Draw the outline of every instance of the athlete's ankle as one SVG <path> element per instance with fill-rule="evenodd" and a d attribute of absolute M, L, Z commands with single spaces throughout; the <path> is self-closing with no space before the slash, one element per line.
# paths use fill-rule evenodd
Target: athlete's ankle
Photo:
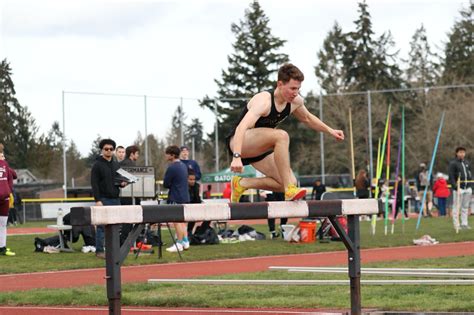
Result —
<path fill-rule="evenodd" d="M 238 181 L 240 187 L 245 188 L 243 189 L 248 189 L 248 186 L 246 184 L 246 180 L 243 176 L 241 179 L 240 177 L 239 183 Z"/>

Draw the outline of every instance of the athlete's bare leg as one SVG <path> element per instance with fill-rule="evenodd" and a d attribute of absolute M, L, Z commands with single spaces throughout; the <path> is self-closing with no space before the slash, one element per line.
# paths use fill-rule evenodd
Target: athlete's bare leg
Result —
<path fill-rule="evenodd" d="M 248 182 L 247 179 L 242 179 L 241 184 L 244 188 L 260 188 L 260 186 L 270 187 L 274 190 L 281 191 L 291 183 L 294 183 L 292 176 L 292 172 L 290 168 L 289 155 L 289 137 L 286 131 L 280 129 L 262 128 L 249 129 L 245 132 L 241 155 L 243 158 L 256 157 L 272 149 L 274 152 L 271 156 L 267 156 L 264 160 L 254 163 L 254 166 L 259 167 L 263 170 L 262 173 L 266 174 L 267 178 L 254 179 L 255 181 Z M 233 148 L 233 138 L 230 143 L 230 147 Z M 273 162 L 267 162 L 271 160 Z M 256 187 L 254 185 L 260 185 Z"/>
<path fill-rule="evenodd" d="M 267 177 L 255 178 L 241 178 L 240 185 L 246 188 L 250 188 L 268 190 L 276 192 L 284 192 L 286 187 L 282 183 L 280 174 L 275 162 L 274 157 L 274 152 L 266 157 L 262 160 L 252 164 L 253 167 L 265 175 Z M 290 183 L 296 184 L 296 178 L 290 168 Z"/>

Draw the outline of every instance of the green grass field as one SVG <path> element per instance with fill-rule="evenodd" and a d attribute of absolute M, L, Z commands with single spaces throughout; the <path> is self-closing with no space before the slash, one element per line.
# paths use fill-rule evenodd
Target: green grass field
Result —
<path fill-rule="evenodd" d="M 122 301 L 123 305 L 134 306 L 191 307 L 249 307 L 253 308 L 264 307 L 305 308 L 350 308 L 349 286 L 284 286 L 278 285 L 255 286 L 156 284 L 141 284 L 123 284 Z M 362 286 L 362 307 L 388 311 L 432 311 L 445 312 L 449 311 L 466 312 L 474 310 L 474 286 L 408 286 L 393 285 L 389 286 Z M 19 292 L 0 293 L 0 305 L 107 305 L 106 292 L 104 286 L 85 286 L 72 289 L 41 289 Z M 474 268 L 474 256 L 416 260 L 404 262 L 389 262 L 363 265 L 365 267 L 401 267 Z M 289 273 L 285 271 L 267 271 L 263 272 L 210 277 L 216 279 L 347 279 L 346 275 L 324 275 L 308 273 Z M 373 279 L 373 276 L 363 276 L 363 279 Z"/>
<path fill-rule="evenodd" d="M 0 257 L 0 274 L 88 268 L 105 266 L 103 260 L 98 259 L 92 254 L 84 254 L 80 252 L 82 245 L 82 239 L 73 244 L 74 253 L 49 254 L 34 252 L 34 241 L 35 235 L 8 236 L 7 246 L 16 252 L 17 256 L 13 257 Z M 185 261 L 192 261 L 276 255 L 345 250 L 344 246 L 341 242 L 301 244 L 287 243 L 281 239 L 273 240 L 268 239 L 263 241 L 245 242 L 234 244 L 224 244 L 205 246 L 194 246 L 183 254 Z M 474 240 L 474 230 L 463 230 L 459 234 L 455 233 L 450 220 L 445 218 L 427 218 L 422 221 L 419 231 L 415 231 L 416 220 L 412 219 L 405 222 L 405 233 L 401 232 L 402 228 L 401 221 L 397 221 L 395 228 L 395 234 L 384 236 L 383 221 L 377 221 L 377 232 L 375 236 L 370 235 L 370 223 L 365 221 L 361 222 L 361 248 L 391 247 L 396 246 L 411 245 L 413 239 L 428 234 L 437 239 L 442 243 Z M 131 255 L 125 260 L 125 265 L 134 265 L 175 262 L 179 261 L 178 255 L 164 252 L 163 259 L 158 260 L 156 255 L 141 256 L 137 260 Z M 256 225 L 256 229 L 264 233 L 269 234 L 266 225 Z M 163 230 L 164 241 L 169 244 L 171 242 L 168 231 Z M 43 234 L 38 237 L 45 238 L 55 234 Z M 39 226 L 45 227 L 47 223 L 38 223 Z M 234 229 L 238 226 L 230 226 Z"/>

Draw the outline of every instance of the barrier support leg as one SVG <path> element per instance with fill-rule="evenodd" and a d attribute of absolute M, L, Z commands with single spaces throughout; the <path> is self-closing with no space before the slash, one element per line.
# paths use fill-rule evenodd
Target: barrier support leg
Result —
<path fill-rule="evenodd" d="M 119 237 L 120 229 L 120 225 L 116 224 L 111 225 L 105 225 L 105 235 L 106 257 L 106 276 L 107 296 L 109 303 L 109 315 L 121 315 L 121 275 L 120 268 L 121 264 L 120 253 L 120 241 Z"/>
<path fill-rule="evenodd" d="M 361 315 L 361 289 L 360 280 L 361 274 L 360 251 L 360 238 L 359 217 L 356 215 L 348 215 L 348 235 L 339 223 L 336 217 L 332 216 L 328 217 L 344 243 L 348 251 L 348 259 L 350 283 L 351 299 L 351 315 Z"/>

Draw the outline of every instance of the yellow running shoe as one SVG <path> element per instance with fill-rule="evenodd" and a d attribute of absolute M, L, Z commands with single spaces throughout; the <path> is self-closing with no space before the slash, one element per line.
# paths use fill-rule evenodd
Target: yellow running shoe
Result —
<path fill-rule="evenodd" d="M 240 180 L 243 178 L 239 176 L 233 176 L 232 178 L 231 185 L 232 189 L 231 190 L 231 202 L 234 203 L 238 203 L 243 193 L 245 192 L 246 188 L 245 188 L 240 185 Z"/>
<path fill-rule="evenodd" d="M 288 201 L 292 201 L 299 200 L 306 196 L 306 189 L 302 188 L 298 188 L 297 186 L 293 184 L 289 184 L 285 192 L 285 200 Z"/>
<path fill-rule="evenodd" d="M 16 254 L 9 249 L 11 248 L 2 248 L 4 249 L 0 249 L 0 255 L 9 256 L 15 256 Z"/>

